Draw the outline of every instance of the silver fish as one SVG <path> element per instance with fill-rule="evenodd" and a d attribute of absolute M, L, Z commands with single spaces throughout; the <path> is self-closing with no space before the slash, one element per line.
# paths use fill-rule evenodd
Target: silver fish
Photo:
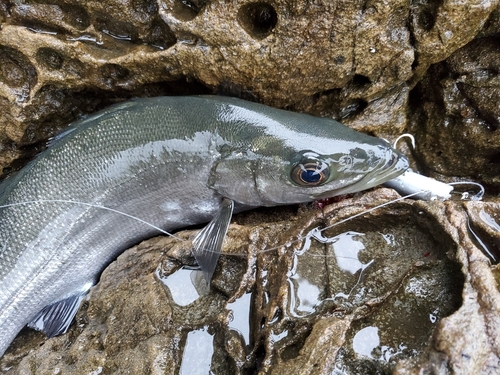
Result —
<path fill-rule="evenodd" d="M 0 186 L 0 261 L 0 358 L 21 329 L 26 325 L 44 332 L 50 337 L 66 332 L 84 295 L 96 282 L 101 271 L 122 251 L 144 239 L 159 234 L 157 230 L 117 211 L 139 218 L 169 231 L 200 223 L 209 222 L 196 238 L 194 252 L 207 281 L 212 277 L 233 210 L 240 211 L 260 206 L 273 206 L 304 202 L 362 190 L 378 185 L 403 173 L 408 167 L 407 159 L 382 140 L 356 132 L 333 120 L 280 110 L 232 98 L 214 97 L 159 97 L 131 101 L 116 105 L 75 123 L 45 151 L 18 173 Z"/>

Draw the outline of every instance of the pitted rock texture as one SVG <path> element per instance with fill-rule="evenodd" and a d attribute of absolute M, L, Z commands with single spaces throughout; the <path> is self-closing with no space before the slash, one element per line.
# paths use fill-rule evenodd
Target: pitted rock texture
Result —
<path fill-rule="evenodd" d="M 360 130 L 390 137 L 404 133 L 409 91 L 431 64 L 441 61 L 474 38 L 488 20 L 488 33 L 493 34 L 498 24 L 491 14 L 499 1 L 467 1 L 447 0 L 439 2 L 378 2 L 342 1 L 296 2 L 285 0 L 262 1 L 246 0 L 231 1 L 191 0 L 108 0 L 89 2 L 78 2 L 67 0 L 20 1 L 2 0 L 0 10 L 0 164 L 6 173 L 18 167 L 15 159 L 32 157 L 46 139 L 75 119 L 115 102 L 135 96 L 150 96 L 166 94 L 194 94 L 220 92 L 246 97 L 271 105 L 336 117 Z"/>
<path fill-rule="evenodd" d="M 466 223 L 468 218 L 478 226 L 498 225 L 499 202 L 399 202 L 323 231 L 318 230 L 398 195 L 387 188 L 325 207 L 324 211 L 316 209 L 288 210 L 270 215 L 266 210 L 237 216 L 229 231 L 223 255 L 208 292 L 199 274 L 180 266 L 193 264 L 189 243 L 167 238 L 151 239 L 127 251 L 107 268 L 77 315 L 77 321 L 66 335 L 47 340 L 32 331 L 22 332 L 0 362 L 0 372 L 10 375 L 34 372 L 41 374 L 137 373 L 146 374 L 206 373 L 227 374 L 345 374 L 376 373 L 415 374 L 423 372 L 466 374 L 496 374 L 500 368 L 499 356 L 500 296 L 489 260 L 470 239 Z M 183 239 L 192 238 L 194 231 L 180 233 Z M 479 216 L 493 214 L 485 223 Z M 305 241 L 296 238 L 310 234 Z M 495 231 L 494 238 L 499 241 L 500 235 Z"/>
<path fill-rule="evenodd" d="M 110 265 L 79 312 L 76 323 L 66 335 L 48 340 L 36 332 L 23 330 L 0 362 L 1 374 L 167 374 L 186 373 L 249 374 L 331 374 L 384 373 L 500 374 L 500 294 L 500 201 L 492 195 L 500 193 L 499 119 L 500 113 L 499 59 L 500 9 L 497 1 L 325 1 L 103 0 L 99 2 L 79 2 L 68 0 L 0 1 L 0 164 L 4 175 L 19 168 L 45 146 L 45 141 L 74 120 L 109 105 L 135 96 L 229 94 L 279 107 L 338 119 L 353 128 L 392 140 L 405 131 L 415 134 L 417 145 L 413 151 L 403 142 L 398 146 L 412 156 L 412 168 L 443 180 L 473 179 L 486 185 L 488 197 L 485 202 L 400 202 L 323 232 L 314 239 L 282 245 L 395 196 L 384 189 L 328 206 L 324 212 L 300 209 L 264 210 L 237 216 L 230 230 L 225 251 L 234 254 L 222 257 L 209 293 L 197 275 L 180 267 L 193 264 L 189 243 L 160 238 L 149 240 L 128 251 Z M 336 248 L 339 241 L 353 252 L 346 255 Z M 193 232 L 180 234 L 187 239 Z"/>

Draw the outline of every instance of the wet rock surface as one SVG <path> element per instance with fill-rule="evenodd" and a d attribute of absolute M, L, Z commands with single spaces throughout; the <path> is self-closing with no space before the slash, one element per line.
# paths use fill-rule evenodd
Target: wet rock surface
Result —
<path fill-rule="evenodd" d="M 426 72 L 429 66 L 444 60 L 475 37 L 486 24 L 484 34 L 493 35 L 498 32 L 497 1 L 467 1 L 448 0 L 437 3 L 417 2 L 354 2 L 350 1 L 302 3 L 286 1 L 241 1 L 171 0 L 156 2 L 147 0 L 84 2 L 61 0 L 20 2 L 3 0 L 0 5 L 0 165 L 7 173 L 16 159 L 32 157 L 47 138 L 73 120 L 113 103 L 137 96 L 196 94 L 217 92 L 260 101 L 266 104 L 335 117 L 359 129 L 379 135 L 393 136 L 401 133 L 407 125 L 406 113 L 410 91 Z"/>
<path fill-rule="evenodd" d="M 414 108 L 410 129 L 415 136 L 419 145 L 415 152 L 417 157 L 429 172 L 449 176 L 460 176 L 478 179 L 498 188 L 500 176 L 500 134 L 498 130 L 500 125 L 500 43 L 497 36 L 491 36 L 476 39 L 450 56 L 447 60 L 433 66 L 413 91 L 410 98 L 410 106 Z"/>
<path fill-rule="evenodd" d="M 229 231 L 222 258 L 209 290 L 197 270 L 188 269 L 195 263 L 190 254 L 190 240 L 196 231 L 180 232 L 184 242 L 169 238 L 153 238 L 127 251 L 108 267 L 78 313 L 76 321 L 67 334 L 48 340 L 29 330 L 22 332 L 1 361 L 1 371 L 6 374 L 22 374 L 34 369 L 40 374 L 137 373 L 164 374 L 188 373 L 247 374 L 342 374 L 375 373 L 417 374 L 419 370 L 438 373 L 497 373 L 500 368 L 499 358 L 500 296 L 495 269 L 467 233 L 467 219 L 479 227 L 499 226 L 497 215 L 486 217 L 484 213 L 498 212 L 500 202 L 430 202 L 404 201 L 372 212 L 326 230 L 319 230 L 398 195 L 387 189 L 379 189 L 326 207 L 323 211 L 312 208 L 281 212 L 280 217 L 269 220 L 266 210 L 236 217 L 246 225 L 233 224 Z M 497 230 L 490 241 L 500 240 Z"/>
<path fill-rule="evenodd" d="M 322 231 L 318 230 L 397 196 L 384 188 L 317 209 L 309 207 L 260 210 L 236 216 L 230 229 L 222 257 L 209 291 L 198 273 L 185 267 L 194 266 L 189 240 L 195 231 L 181 232 L 186 242 L 157 237 L 130 249 L 109 266 L 81 308 L 68 334 L 48 340 L 35 331 L 23 330 L 0 362 L 1 374 L 207 374 L 387 374 L 496 374 L 500 372 L 500 201 L 495 195 L 500 192 L 500 106 L 499 61 L 500 9 L 497 1 L 383 2 L 330 2 L 169 0 L 158 2 L 146 0 L 86 2 L 0 0 L 0 163 L 4 175 L 22 166 L 45 146 L 45 140 L 72 121 L 109 105 L 136 96 L 211 94 L 233 95 L 275 106 L 338 119 L 355 129 L 391 139 L 407 131 L 415 135 L 417 147 L 411 151 L 403 141 L 400 147 L 411 156 L 413 168 L 444 181 L 471 179 L 486 185 L 488 195 L 483 202 L 399 202 Z"/>

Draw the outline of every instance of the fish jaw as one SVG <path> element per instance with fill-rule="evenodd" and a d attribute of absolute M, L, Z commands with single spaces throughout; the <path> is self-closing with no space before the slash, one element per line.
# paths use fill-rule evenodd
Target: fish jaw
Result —
<path fill-rule="evenodd" d="M 333 196 L 334 196 L 353 193 L 368 189 L 382 184 L 403 174 L 409 169 L 409 161 L 404 155 L 395 150 L 389 149 L 387 150 L 388 156 L 385 163 L 378 168 L 369 173 L 354 183 L 342 189 L 335 191 Z M 325 196 L 318 197 L 319 199 L 333 197 L 327 193 Z"/>

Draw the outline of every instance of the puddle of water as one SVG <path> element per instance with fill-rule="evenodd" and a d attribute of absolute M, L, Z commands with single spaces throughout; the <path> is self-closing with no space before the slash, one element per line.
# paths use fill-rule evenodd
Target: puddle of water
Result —
<path fill-rule="evenodd" d="M 320 302 L 326 280 L 320 273 L 314 271 L 324 267 L 324 261 L 320 258 L 316 258 L 307 256 L 307 252 L 311 249 L 312 242 L 312 238 L 307 238 L 302 249 L 293 254 L 293 260 L 291 269 L 287 273 L 287 279 L 289 295 L 287 308 L 289 316 L 298 317 L 304 317 L 312 314 L 316 312 L 316 307 Z"/>
<path fill-rule="evenodd" d="M 182 375 L 201 375 L 214 374 L 211 370 L 212 357 L 214 353 L 213 343 L 214 339 L 212 335 L 207 332 L 207 327 L 202 328 L 202 329 L 189 332 L 185 344 L 179 373 Z"/>
<path fill-rule="evenodd" d="M 374 358 L 372 355 L 373 350 L 380 345 L 380 339 L 378 333 L 378 327 L 368 326 L 358 331 L 353 338 L 352 345 L 353 350 L 356 354 Z"/>
<path fill-rule="evenodd" d="M 302 249 L 294 254 L 292 266 L 287 275 L 287 279 L 289 287 L 289 298 L 288 313 L 295 317 L 304 317 L 315 313 L 322 302 L 326 300 L 333 300 L 339 303 L 343 303 L 347 300 L 357 299 L 362 302 L 372 294 L 376 294 L 380 287 L 365 289 L 363 283 L 366 274 L 376 272 L 377 268 L 371 269 L 380 255 L 377 251 L 381 246 L 387 252 L 392 252 L 397 244 L 396 237 L 393 233 L 385 233 L 376 232 L 364 233 L 353 231 L 348 231 L 332 236 L 327 236 L 315 227 L 306 238 Z M 385 284 L 388 280 L 378 280 Z M 379 266 L 383 263 L 377 262 Z"/>
<path fill-rule="evenodd" d="M 385 345 L 381 345 L 379 333 L 379 329 L 374 326 L 368 326 L 359 330 L 354 336 L 352 340 L 352 350 L 359 356 L 364 356 L 376 360 L 388 362 L 392 357 L 402 353 L 408 347 L 402 343 L 396 348 Z"/>
<path fill-rule="evenodd" d="M 207 294 L 208 290 L 204 281 L 202 273 L 200 271 L 182 268 L 167 276 L 161 276 L 159 270 L 156 271 L 156 276 L 169 290 L 173 300 L 178 306 L 186 306 L 197 300 L 201 296 Z"/>
<path fill-rule="evenodd" d="M 273 332 L 270 333 L 270 336 L 271 342 L 276 343 L 277 343 L 282 340 L 282 339 L 287 337 L 289 333 L 288 330 L 285 330 L 280 333 L 276 334 Z"/>
<path fill-rule="evenodd" d="M 90 42 L 95 44 L 98 45 L 103 45 L 103 41 L 94 36 L 90 35 L 81 35 L 77 37 L 68 37 L 67 40 L 70 41 Z"/>
<path fill-rule="evenodd" d="M 25 27 L 29 30 L 35 33 L 45 34 L 52 35 L 57 35 L 57 32 L 46 30 L 44 30 L 32 27 Z"/>
<path fill-rule="evenodd" d="M 251 293 L 246 293 L 241 297 L 236 300 L 232 303 L 227 304 L 227 308 L 232 311 L 231 318 L 229 323 L 229 327 L 237 331 L 241 334 L 245 342 L 248 346 L 250 343 L 250 317 Z"/>
<path fill-rule="evenodd" d="M 475 244 L 490 260 L 492 262 L 496 265 L 499 261 L 499 260 L 495 253 L 494 249 L 490 249 L 489 246 L 487 246 L 485 241 L 478 235 L 478 231 L 472 228 L 471 224 L 472 223 L 468 222 L 468 228 L 469 234 L 472 238 L 474 240 Z"/>
<path fill-rule="evenodd" d="M 296 274 L 288 278 L 290 298 L 288 308 L 291 316 L 298 317 L 303 317 L 314 313 L 316 310 L 315 308 L 319 302 L 320 290 L 317 286 L 311 283 L 306 279 L 297 274 Z"/>
<path fill-rule="evenodd" d="M 480 210 L 478 215 L 482 222 L 482 224 L 476 223 L 469 218 L 467 221 L 467 228 L 471 238 L 475 244 L 490 260 L 494 264 L 498 264 L 500 261 L 500 226 L 491 215 L 484 210 Z"/>
<path fill-rule="evenodd" d="M 390 373 L 398 360 L 416 356 L 424 350 L 439 320 L 455 311 L 461 305 L 460 291 L 463 280 L 459 280 L 460 271 L 458 266 L 445 261 L 436 261 L 430 266 L 423 266 L 414 271 L 390 297 L 371 314 L 353 324 L 346 336 L 346 342 L 339 352 L 336 362 L 336 366 L 332 374 L 339 375 L 370 373 Z"/>
<path fill-rule="evenodd" d="M 370 263 L 366 264 L 361 263 L 358 257 L 359 252 L 366 249 L 363 243 L 357 239 L 359 236 L 363 236 L 364 234 L 356 232 L 346 232 L 335 237 L 335 241 L 331 243 L 334 253 L 336 257 L 337 265 L 341 270 L 354 274 L 363 269 Z"/>
<path fill-rule="evenodd" d="M 460 306 L 463 279 L 460 267 L 446 256 L 447 245 L 429 235 L 416 224 L 409 222 L 394 222 L 381 231 L 367 221 L 358 221 L 358 225 L 350 222 L 349 231 L 320 231 L 316 228 L 308 234 L 312 238 L 305 239 L 303 248 L 295 254 L 291 269 L 288 274 L 289 290 L 289 315 L 297 317 L 304 317 L 321 311 L 322 303 L 329 300 L 328 308 L 333 301 L 335 308 L 348 313 L 368 303 L 374 304 L 377 308 L 363 312 L 367 315 L 353 323 L 346 336 L 346 342 L 339 352 L 333 374 L 390 373 L 398 360 L 418 355 L 426 346 L 439 320 L 455 311 Z M 273 340 L 280 340 L 281 336 L 278 331 Z M 320 281 L 327 282 L 325 287 Z"/>

